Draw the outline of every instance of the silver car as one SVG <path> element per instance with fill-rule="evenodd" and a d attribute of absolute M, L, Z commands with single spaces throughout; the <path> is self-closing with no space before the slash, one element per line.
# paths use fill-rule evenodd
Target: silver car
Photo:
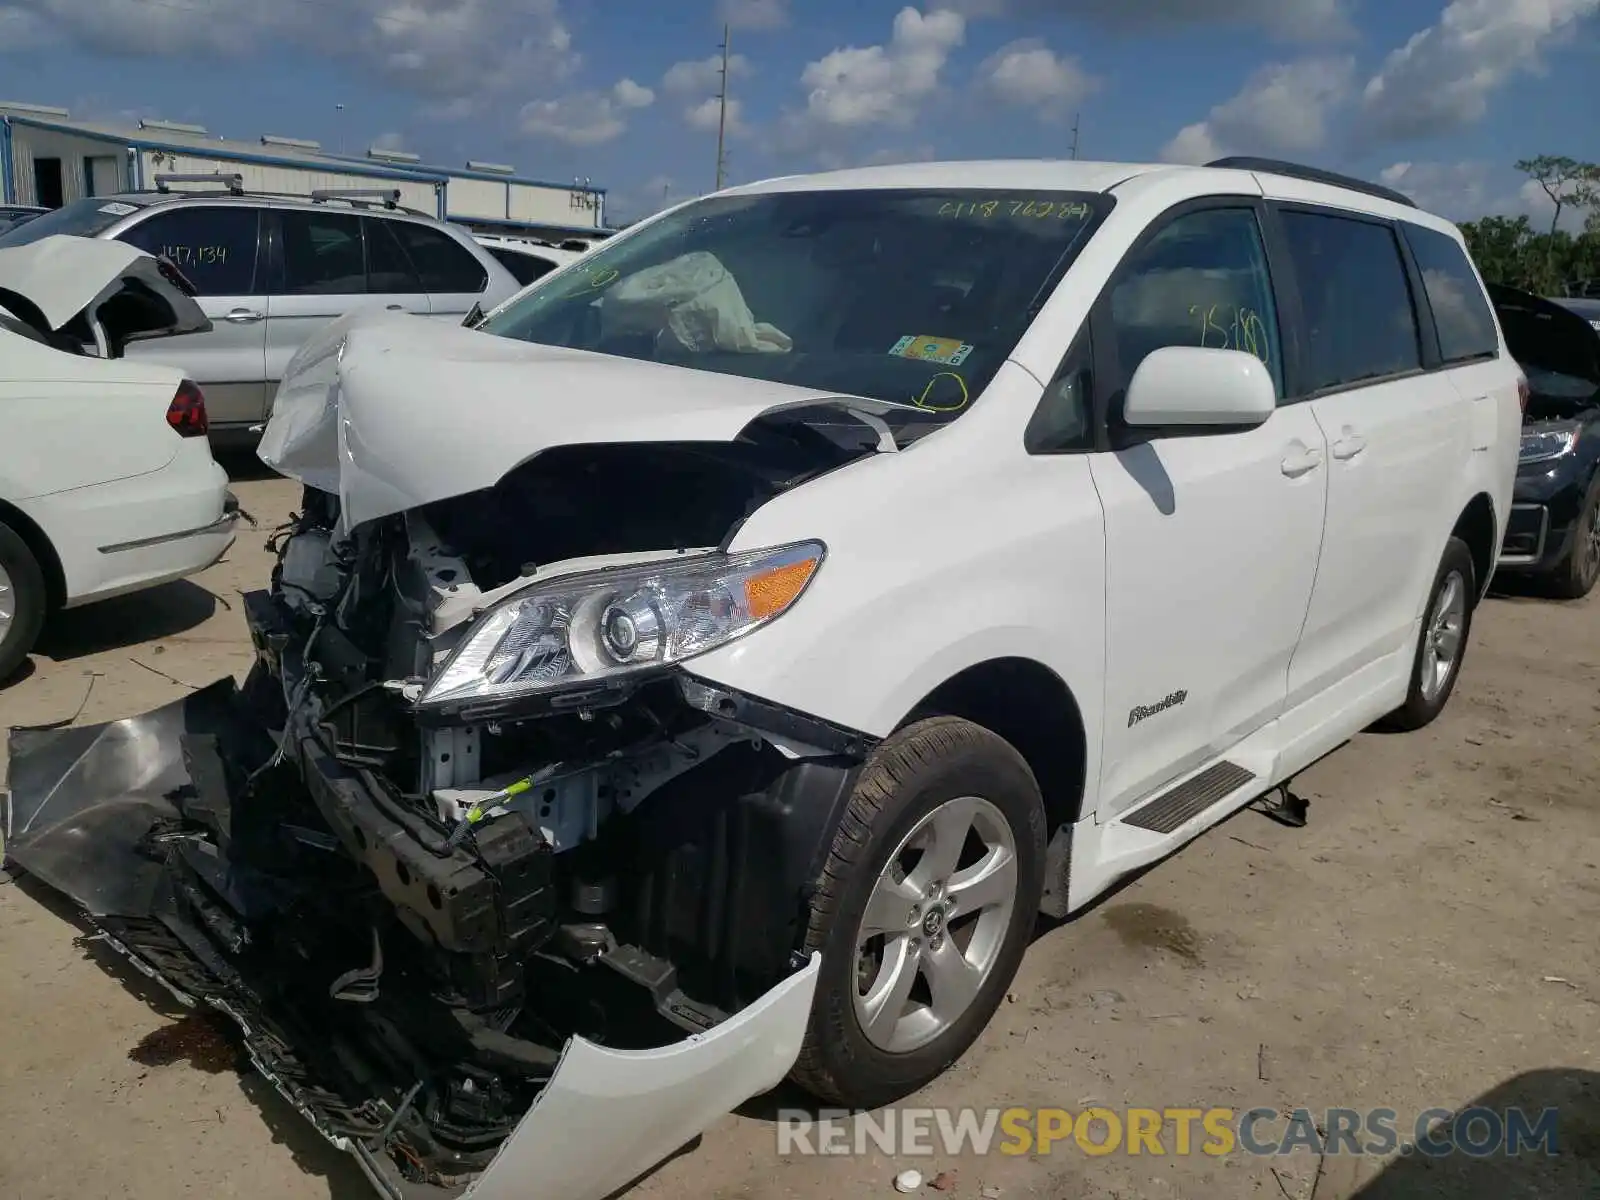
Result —
<path fill-rule="evenodd" d="M 119 240 L 170 260 L 195 286 L 200 304 L 214 325 L 211 331 L 130 347 L 127 356 L 180 365 L 205 393 L 215 443 L 254 441 L 253 429 L 266 421 L 285 367 L 301 344 L 322 325 L 353 310 L 375 307 L 426 315 L 459 324 L 476 303 L 487 310 L 520 289 L 519 282 L 463 229 L 398 206 L 396 193 L 318 192 L 307 198 L 245 193 L 227 176 L 206 176 L 210 189 L 177 191 L 169 185 L 196 180 L 157 177 L 158 190 L 85 198 L 0 233 L 0 247 L 21 245 L 56 233 Z"/>

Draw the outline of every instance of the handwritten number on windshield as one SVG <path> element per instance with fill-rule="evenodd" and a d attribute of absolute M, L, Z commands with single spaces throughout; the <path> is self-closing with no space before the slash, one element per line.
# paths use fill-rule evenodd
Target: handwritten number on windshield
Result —
<path fill-rule="evenodd" d="M 613 283 L 619 278 L 619 271 L 613 267 L 591 272 L 588 278 L 589 289 L 597 291 L 601 290 Z"/>
<path fill-rule="evenodd" d="M 1089 216 L 1089 206 L 1081 201 L 1073 202 L 1006 197 L 980 201 L 946 201 L 940 206 L 937 216 L 951 218 L 974 217 L 988 219 L 1000 217 L 1066 220 L 1070 218 L 1085 219 Z"/>

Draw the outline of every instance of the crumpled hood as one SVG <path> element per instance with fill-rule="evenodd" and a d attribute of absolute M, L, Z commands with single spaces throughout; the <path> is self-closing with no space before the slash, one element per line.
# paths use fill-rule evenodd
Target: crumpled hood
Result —
<path fill-rule="evenodd" d="M 495 485 L 505 474 L 545 450 L 564 445 L 652 442 L 732 442 L 755 419 L 776 410 L 818 405 L 874 416 L 899 406 L 776 383 L 517 341 L 407 315 L 366 312 L 340 318 L 303 346 L 288 367 L 258 450 L 261 460 L 280 473 L 341 498 L 341 529 Z"/>
<path fill-rule="evenodd" d="M 5 303 L 5 292 L 28 299 L 46 319 L 52 332 L 58 330 L 101 298 L 102 294 L 120 283 L 130 266 L 152 256 L 125 243 L 57 234 L 19 247 L 0 249 L 0 305 Z"/>

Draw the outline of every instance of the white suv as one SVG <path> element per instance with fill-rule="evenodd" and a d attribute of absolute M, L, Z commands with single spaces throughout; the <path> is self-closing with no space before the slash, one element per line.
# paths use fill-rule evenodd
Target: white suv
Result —
<path fill-rule="evenodd" d="M 1457 230 L 1389 191 L 1285 164 L 1235 161 L 1203 168 L 1058 162 L 930 163 L 756 183 L 662 212 L 537 283 L 469 329 L 382 314 L 342 319 L 291 363 L 260 453 L 306 489 L 268 588 L 244 598 L 260 664 L 240 700 L 228 679 L 162 712 L 124 722 L 72 790 L 55 785 L 71 754 L 12 749 L 12 857 L 88 905 L 120 875 L 149 882 L 135 832 L 160 817 L 143 782 L 159 759 L 175 810 L 161 830 L 172 884 L 107 925 L 114 944 L 243 1020 L 255 1056 L 293 1101 L 396 1195 L 403 1177 L 481 1177 L 471 1195 L 603 1198 L 786 1072 L 829 1102 L 877 1106 L 930 1081 L 966 1051 L 1002 1000 L 1041 912 L 1068 915 L 1382 719 L 1414 729 L 1448 700 L 1505 526 L 1518 455 L 1522 382 Z M 258 905 L 205 890 L 186 861 L 264 874 Z M 237 729 L 247 714 L 273 732 L 282 765 L 258 788 L 272 741 L 178 739 L 178 727 Z M 79 806 L 124 840 L 90 853 Z M 606 1129 L 608 1154 L 578 1150 L 592 1128 Z M 637 1026 L 641 1011 L 681 1032 Z"/>

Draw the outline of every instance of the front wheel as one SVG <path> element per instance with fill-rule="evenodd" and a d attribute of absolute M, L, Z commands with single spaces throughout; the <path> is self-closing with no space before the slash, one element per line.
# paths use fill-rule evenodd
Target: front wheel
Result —
<path fill-rule="evenodd" d="M 1405 703 L 1385 720 L 1390 729 L 1417 730 L 1432 722 L 1443 709 L 1454 688 L 1465 653 L 1477 591 L 1475 566 L 1470 550 L 1460 539 L 1453 537 L 1448 541 L 1426 606 Z"/>
<path fill-rule="evenodd" d="M 900 1098 L 939 1075 L 968 1049 L 989 1022 L 1019 966 L 1035 923 L 1043 885 L 1045 818 L 1039 788 L 1028 765 L 1011 745 L 983 727 L 949 716 L 917 722 L 887 739 L 868 762 L 856 787 L 814 895 L 804 950 L 822 952 L 822 969 L 802 1051 L 793 1073 L 795 1080 L 821 1099 L 849 1107 L 873 1108 Z"/>
<path fill-rule="evenodd" d="M 1555 570 L 1551 580 L 1553 593 L 1561 599 L 1580 599 L 1588 595 L 1600 578 L 1600 472 L 1597 472 L 1588 489 L 1573 528 L 1570 548 L 1566 557 Z"/>

